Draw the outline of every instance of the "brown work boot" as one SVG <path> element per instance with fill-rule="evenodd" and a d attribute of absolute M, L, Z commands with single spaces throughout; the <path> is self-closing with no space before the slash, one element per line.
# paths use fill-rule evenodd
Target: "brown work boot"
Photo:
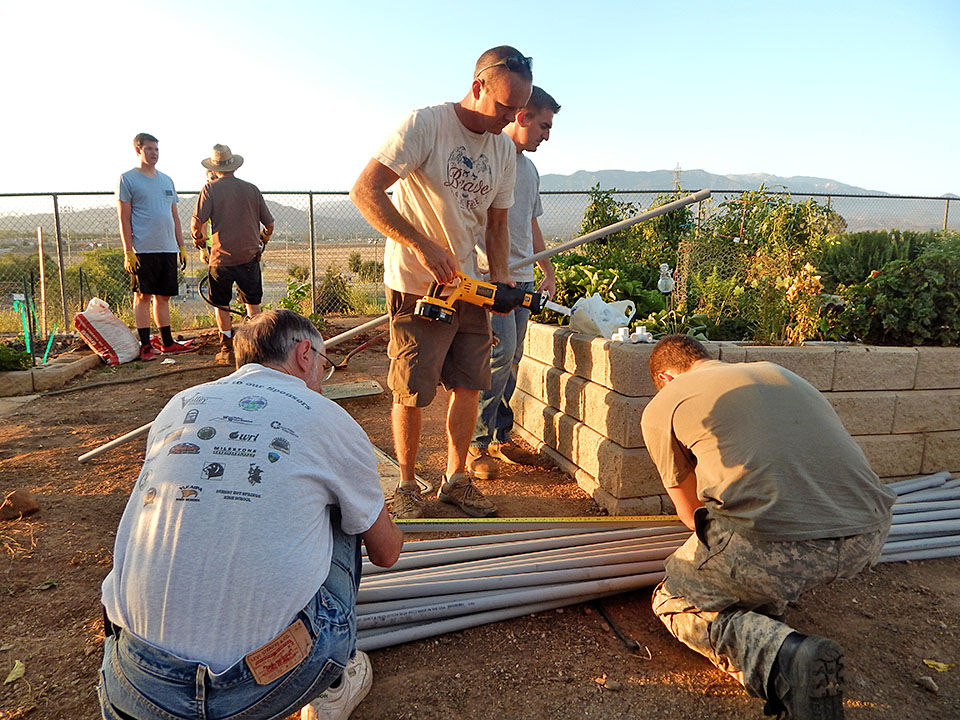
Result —
<path fill-rule="evenodd" d="M 473 484 L 470 477 L 463 473 L 456 473 L 441 485 L 438 495 L 440 501 L 457 506 L 464 512 L 473 517 L 486 517 L 495 515 L 497 511 L 496 506 L 481 493 Z"/>
<path fill-rule="evenodd" d="M 499 468 L 496 461 L 483 449 L 470 446 L 468 450 L 467 457 L 467 468 L 473 476 L 486 480 L 498 478 L 499 472 Z"/>
<path fill-rule="evenodd" d="M 235 365 L 235 359 L 233 349 L 233 340 L 232 336 L 228 337 L 221 333 L 219 337 L 220 341 L 220 347 L 218 352 L 215 357 L 215 364 L 220 365 L 227 365 L 231 366 Z"/>
<path fill-rule="evenodd" d="M 423 516 L 425 502 L 420 494 L 418 489 L 409 490 L 399 486 L 395 489 L 391 505 L 391 514 L 394 519 L 401 520 L 417 519 Z"/>
<path fill-rule="evenodd" d="M 518 445 L 513 443 L 492 443 L 488 446 L 487 451 L 492 458 L 509 465 L 514 465 L 533 466 L 537 464 L 537 456 Z"/>

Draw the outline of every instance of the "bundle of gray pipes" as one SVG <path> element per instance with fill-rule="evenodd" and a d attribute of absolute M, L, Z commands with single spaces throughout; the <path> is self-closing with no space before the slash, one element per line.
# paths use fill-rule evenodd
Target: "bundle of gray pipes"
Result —
<path fill-rule="evenodd" d="M 365 561 L 357 602 L 358 648 L 368 651 L 592 600 L 657 584 L 663 577 L 665 559 L 689 537 L 689 531 L 675 522 L 659 525 L 596 530 L 573 523 L 544 529 L 406 542 L 397 564 L 387 571 Z M 960 556 L 960 481 L 943 472 L 887 485 L 897 493 L 892 526 L 880 563 Z"/>

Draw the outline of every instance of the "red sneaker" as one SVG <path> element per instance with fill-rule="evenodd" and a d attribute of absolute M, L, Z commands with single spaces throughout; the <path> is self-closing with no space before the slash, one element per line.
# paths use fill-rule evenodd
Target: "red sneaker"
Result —
<path fill-rule="evenodd" d="M 192 342 L 182 343 L 175 341 L 171 344 L 162 346 L 162 354 L 172 354 L 192 351 L 196 349 L 192 346 Z"/>
<path fill-rule="evenodd" d="M 156 351 L 158 353 L 162 352 L 162 339 L 156 335 L 152 335 L 150 341 L 151 344 Z"/>
<path fill-rule="evenodd" d="M 141 345 L 139 353 L 139 359 L 145 361 L 156 359 L 158 353 L 152 345 Z"/>

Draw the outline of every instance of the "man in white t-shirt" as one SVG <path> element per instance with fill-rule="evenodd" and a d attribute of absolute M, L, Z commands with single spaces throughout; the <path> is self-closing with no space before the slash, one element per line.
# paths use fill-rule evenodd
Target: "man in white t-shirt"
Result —
<path fill-rule="evenodd" d="M 532 464 L 533 458 L 510 442 L 514 416 L 509 404 L 516 385 L 516 370 L 522 356 L 522 346 L 530 313 L 528 308 L 518 307 L 505 314 L 490 316 L 492 331 L 497 340 L 490 354 L 491 387 L 480 394 L 479 410 L 468 459 L 470 472 L 480 479 L 496 477 L 499 471 L 497 461 L 509 464 Z M 515 143 L 517 164 L 514 203 L 507 214 L 510 239 L 510 266 L 515 268 L 511 275 L 518 288 L 532 292 L 535 279 L 533 265 L 517 268 L 517 263 L 546 248 L 537 218 L 543 213 L 539 192 L 540 179 L 535 165 L 523 152 L 536 152 L 541 142 L 548 140 L 555 115 L 560 109 L 559 104 L 540 87 L 534 85 L 529 101 L 503 132 Z M 537 262 L 544 276 L 539 291 L 551 295 L 555 292 L 555 273 L 549 258 Z"/>
<path fill-rule="evenodd" d="M 323 353 L 323 337 L 307 319 L 289 310 L 271 310 L 249 320 L 234 335 L 238 370 L 224 378 L 176 394 L 153 421 L 142 468 L 118 527 L 113 568 L 102 584 L 106 635 L 99 693 L 103 718 L 233 717 L 282 718 L 302 707 L 302 718 L 347 717 L 372 684 L 369 659 L 356 649 L 355 599 L 360 577 L 360 538 L 365 543 L 370 561 L 387 568 L 397 560 L 403 536 L 386 511 L 373 452 L 367 436 L 345 411 L 319 393 L 333 368 Z"/>
<path fill-rule="evenodd" d="M 400 479 L 391 510 L 397 518 L 421 517 L 424 505 L 414 475 L 423 406 L 430 405 L 439 383 L 451 391 L 446 423 L 448 452 L 445 476 L 437 497 L 474 516 L 491 516 L 497 509 L 474 485 L 464 466 L 475 422 L 479 391 L 489 388 L 490 328 L 486 310 L 458 301 L 451 324 L 413 316 L 414 304 L 427 293 L 431 283 L 450 284 L 458 271 L 477 278 L 477 244 L 486 243 L 491 281 L 509 282 L 507 212 L 513 201 L 516 162 L 514 145 L 502 132 L 527 102 L 532 88 L 532 60 L 510 46 L 498 46 L 483 53 L 476 63 L 470 90 L 459 103 L 448 103 L 413 111 L 368 163 L 352 189 L 351 198 L 369 223 L 388 238 L 384 262 L 390 320 L 390 369 L 387 381 L 394 395 L 392 422 Z M 392 203 L 386 191 L 395 186 Z"/>

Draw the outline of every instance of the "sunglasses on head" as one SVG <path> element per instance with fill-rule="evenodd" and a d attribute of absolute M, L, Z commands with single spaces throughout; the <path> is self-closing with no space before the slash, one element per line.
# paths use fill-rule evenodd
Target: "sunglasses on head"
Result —
<path fill-rule="evenodd" d="M 509 56 L 494 63 L 485 66 L 475 73 L 476 78 L 483 72 L 494 67 L 505 66 L 509 71 L 517 73 L 522 72 L 523 67 L 532 72 L 533 57 L 513 56 Z"/>

